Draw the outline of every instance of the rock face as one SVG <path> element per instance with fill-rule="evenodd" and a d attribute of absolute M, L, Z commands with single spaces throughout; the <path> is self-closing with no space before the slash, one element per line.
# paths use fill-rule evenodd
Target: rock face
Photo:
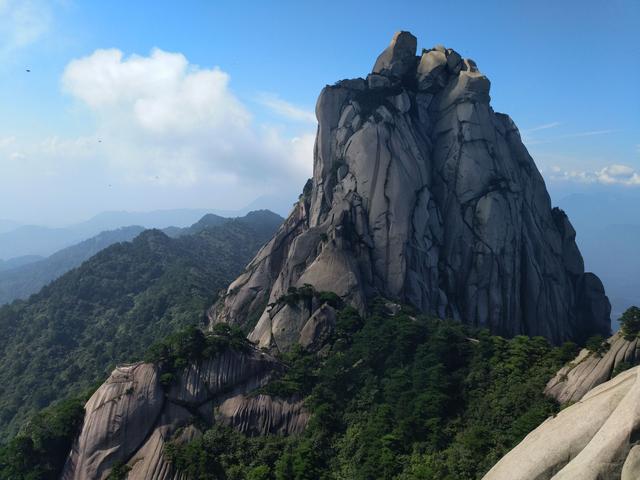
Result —
<path fill-rule="evenodd" d="M 575 232 L 563 211 L 552 209 L 543 179 L 522 142 L 516 126 L 507 115 L 494 112 L 489 103 L 490 82 L 471 59 L 463 59 L 455 51 L 438 46 L 416 57 L 416 39 L 409 32 L 399 32 L 376 62 L 372 73 L 365 79 L 344 80 L 324 88 L 315 107 L 319 124 L 314 154 L 314 173 L 288 219 L 209 313 L 210 320 L 255 327 L 250 337 L 263 346 L 281 350 L 292 343 L 314 311 L 302 314 L 272 307 L 291 288 L 311 284 L 317 291 L 331 290 L 362 311 L 374 295 L 413 305 L 421 311 L 491 329 L 494 333 L 510 336 L 518 334 L 541 335 L 557 343 L 570 339 L 581 341 L 593 333 L 610 334 L 610 305 L 598 277 L 584 271 L 583 261 L 575 242 Z M 277 342 L 283 331 L 288 332 L 284 347 Z"/>
<path fill-rule="evenodd" d="M 238 395 L 223 402 L 217 410 L 216 421 L 234 428 L 246 434 L 259 435 L 274 434 L 299 434 L 304 430 L 309 419 L 309 413 L 303 408 L 301 400 L 293 401 L 277 399 L 267 395 L 260 395 L 249 397 Z"/>
<path fill-rule="evenodd" d="M 640 429 L 640 367 L 633 367 L 591 390 L 576 403 L 563 410 L 556 416 L 547 420 L 532 432 L 489 471 L 483 480 L 637 480 L 640 476 L 640 442 L 637 434 Z"/>
<path fill-rule="evenodd" d="M 575 359 L 564 367 L 550 380 L 545 389 L 546 394 L 554 398 L 561 404 L 579 401 L 593 388 L 611 379 L 616 369 L 625 364 L 629 366 L 638 364 L 640 360 L 640 346 L 638 338 L 628 342 L 618 332 L 607 340 L 609 347 L 607 351 L 601 355 L 583 349 Z"/>
<path fill-rule="evenodd" d="M 116 368 L 109 378 L 94 394 L 85 406 L 86 414 L 81 432 L 70 453 L 61 478 L 65 480 L 105 480 L 116 464 L 126 464 L 131 468 L 127 476 L 128 480 L 178 480 L 182 478 L 165 459 L 163 453 L 165 444 L 170 441 L 179 444 L 190 441 L 202 433 L 193 424 L 210 424 L 217 422 L 230 425 L 247 434 L 285 434 L 298 433 L 305 428 L 309 416 L 299 401 L 272 398 L 268 396 L 245 397 L 246 394 L 264 385 L 284 367 L 272 357 L 259 351 L 239 352 L 229 350 L 215 358 L 187 366 L 180 372 L 172 385 L 167 388 L 160 384 L 158 367 L 142 363 Z"/>

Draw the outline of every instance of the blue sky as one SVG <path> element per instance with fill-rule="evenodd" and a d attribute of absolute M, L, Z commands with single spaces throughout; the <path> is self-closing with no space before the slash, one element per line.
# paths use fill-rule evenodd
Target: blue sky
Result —
<path fill-rule="evenodd" d="M 633 0 L 594 1 L 414 2 L 263 2 L 157 1 L 0 0 L 0 128 L 0 218 L 37 223 L 67 223 L 111 209 L 144 210 L 187 207 L 240 208 L 262 194 L 295 198 L 310 170 L 314 126 L 312 112 L 320 88 L 341 78 L 365 76 L 396 30 L 409 30 L 417 36 L 420 48 L 442 43 L 475 60 L 492 82 L 491 92 L 493 109 L 512 115 L 552 192 L 612 189 L 640 189 L 640 33 L 640 3 Z"/>

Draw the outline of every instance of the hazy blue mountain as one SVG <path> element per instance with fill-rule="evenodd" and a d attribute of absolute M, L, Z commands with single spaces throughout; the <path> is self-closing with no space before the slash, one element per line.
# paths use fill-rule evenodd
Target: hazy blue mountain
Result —
<path fill-rule="evenodd" d="M 16 299 L 24 299 L 37 292 L 44 286 L 70 270 L 80 265 L 86 260 L 105 248 L 115 243 L 132 240 L 145 229 L 141 226 L 129 226 L 110 231 L 106 231 L 70 247 L 65 248 L 46 258 L 7 270 L 0 271 L 0 304 L 8 303 Z"/>
<path fill-rule="evenodd" d="M 163 232 L 169 236 L 174 238 L 185 235 L 196 233 L 206 228 L 218 226 L 229 220 L 228 218 L 211 213 L 207 213 L 191 226 L 182 228 L 173 226 L 163 229 Z"/>
<path fill-rule="evenodd" d="M 131 226 L 103 232 L 89 239 L 61 250 L 46 258 L 34 256 L 19 257 L 0 263 L 0 305 L 19 299 L 25 299 L 37 292 L 46 285 L 82 263 L 100 251 L 115 243 L 130 241 L 146 229 L 140 226 Z M 174 238 L 196 234 L 204 230 L 222 225 L 232 219 L 209 213 L 188 227 L 168 227 L 162 230 L 168 236 Z M 268 210 L 258 210 L 234 219 L 238 223 L 249 224 L 256 228 L 268 230 L 282 222 L 282 217 Z"/>
<path fill-rule="evenodd" d="M 0 233 L 5 233 L 15 229 L 21 226 L 21 224 L 17 222 L 10 220 L 4 219 L 0 219 Z"/>
<path fill-rule="evenodd" d="M 293 199 L 286 199 L 276 196 L 262 196 L 243 208 L 235 210 L 195 209 L 179 209 L 144 212 L 112 211 L 103 212 L 85 221 L 62 227 L 50 227 L 35 225 L 23 225 L 7 220 L 0 220 L 0 260 L 6 260 L 29 255 L 48 256 L 62 249 L 94 236 L 103 231 L 112 230 L 131 225 L 139 225 L 146 228 L 162 229 L 169 236 L 176 236 L 180 228 L 187 228 L 202 219 L 204 215 L 211 214 L 219 218 L 241 217 L 253 211 L 268 209 L 282 215 L 289 213 Z"/>
<path fill-rule="evenodd" d="M 276 213 L 285 218 L 288 216 L 292 209 L 293 203 L 298 199 L 296 198 L 281 197 L 276 195 L 263 195 L 252 202 L 243 209 L 242 210 L 242 214 L 248 213 L 253 211 L 266 209 Z"/>
<path fill-rule="evenodd" d="M 211 211 L 210 209 L 175 209 L 171 210 L 161 210 L 145 212 L 111 211 L 103 212 L 84 222 L 79 223 L 70 227 L 75 231 L 80 232 L 91 232 L 97 230 L 101 231 L 114 229 L 127 225 L 140 225 L 147 228 L 155 228 L 162 229 L 170 226 L 183 227 L 187 227 L 198 221 L 200 218 Z"/>
<path fill-rule="evenodd" d="M 13 230 L 0 234 L 0 258 L 7 259 L 27 255 L 33 255 L 48 256 L 61 249 L 94 236 L 103 231 L 111 230 L 130 225 L 139 225 L 146 228 L 187 227 L 198 221 L 204 215 L 211 211 L 203 209 L 178 209 L 176 210 L 162 210 L 147 212 L 103 212 L 86 221 L 64 227 L 57 228 L 31 225 L 21 226 Z"/>
<path fill-rule="evenodd" d="M 23 266 L 37 261 L 42 259 L 42 256 L 34 255 L 26 255 L 24 256 L 16 257 L 6 260 L 0 260 L 0 272 L 9 270 Z"/>

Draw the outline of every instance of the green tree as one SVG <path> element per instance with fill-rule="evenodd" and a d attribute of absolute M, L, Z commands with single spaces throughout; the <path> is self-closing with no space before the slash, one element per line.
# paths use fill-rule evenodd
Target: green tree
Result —
<path fill-rule="evenodd" d="M 633 340 L 638 337 L 638 335 L 640 332 L 640 308 L 633 306 L 625 311 L 620 319 L 620 328 L 624 338 L 629 341 Z"/>

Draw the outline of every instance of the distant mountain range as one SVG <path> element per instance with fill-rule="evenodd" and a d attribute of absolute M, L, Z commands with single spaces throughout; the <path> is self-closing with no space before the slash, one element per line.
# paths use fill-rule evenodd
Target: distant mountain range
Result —
<path fill-rule="evenodd" d="M 104 212 L 86 221 L 64 227 L 57 228 L 33 225 L 24 225 L 0 234 L 0 258 L 7 259 L 28 255 L 48 256 L 59 250 L 94 236 L 104 231 L 112 230 L 131 225 L 138 225 L 145 228 L 185 227 L 194 223 L 209 211 L 202 209 L 180 209 L 178 210 L 164 210 L 148 212 Z"/>
<path fill-rule="evenodd" d="M 87 239 L 105 231 L 118 229 L 125 226 L 138 225 L 145 228 L 165 229 L 171 227 L 185 228 L 192 225 L 207 214 L 214 214 L 219 217 L 241 217 L 253 211 L 267 209 L 283 216 L 288 214 L 291 208 L 292 200 L 273 196 L 264 196 L 257 199 L 242 209 L 236 210 L 188 209 L 161 210 L 146 212 L 112 211 L 103 212 L 86 221 L 62 227 L 51 227 L 36 225 L 26 225 L 10 220 L 0 219 L 0 270 L 4 270 L 4 262 L 20 257 L 27 257 L 17 264 L 24 264 L 50 255 L 62 249 Z"/>
<path fill-rule="evenodd" d="M 12 220 L 0 219 L 0 234 L 3 233 L 13 230 L 14 230 L 22 225 L 21 224 Z"/>
<path fill-rule="evenodd" d="M 0 260 L 0 272 L 1 272 L 17 268 L 37 261 L 43 259 L 43 257 L 38 255 L 24 255 L 26 256 L 15 257 L 8 260 Z"/>
<path fill-rule="evenodd" d="M 44 259 L 36 256 L 36 261 L 30 262 L 0 271 L 0 304 L 8 303 L 16 299 L 24 299 L 37 292 L 44 286 L 80 264 L 108 246 L 119 242 L 130 241 L 142 232 L 145 228 L 138 226 L 130 226 L 104 232 L 70 247 L 65 248 Z M 13 262 L 8 260 L 7 264 Z"/>
<path fill-rule="evenodd" d="M 131 241 L 146 229 L 142 226 L 134 225 L 105 231 L 79 243 L 63 249 L 46 258 L 35 256 L 20 257 L 4 262 L 0 262 L 0 305 L 19 299 L 25 299 L 38 292 L 41 288 L 84 262 L 102 250 L 116 243 Z M 177 227 L 173 226 L 162 229 L 163 233 L 172 238 L 176 238 L 188 235 L 193 235 L 204 230 L 222 225 L 232 220 L 215 214 L 208 213 L 188 227 Z M 249 223 L 256 227 L 269 229 L 283 220 L 280 216 L 268 210 L 261 210 L 248 213 L 243 217 L 237 217 L 237 221 Z"/>
<path fill-rule="evenodd" d="M 56 267 L 76 262 L 79 255 L 86 255 L 115 239 L 136 237 L 132 241 L 112 244 L 43 288 L 27 300 L 0 306 L 0 434 L 8 439 L 8 432 L 15 433 L 28 414 L 75 391 L 81 391 L 105 377 L 114 364 L 135 360 L 155 341 L 183 326 L 203 323 L 206 309 L 278 228 L 283 219 L 270 211 L 258 211 L 240 218 L 228 219 L 209 214 L 188 228 L 173 230 L 172 237 L 156 229 L 142 231 L 142 227 L 131 227 L 105 233 L 52 256 L 43 271 L 52 272 Z"/>

